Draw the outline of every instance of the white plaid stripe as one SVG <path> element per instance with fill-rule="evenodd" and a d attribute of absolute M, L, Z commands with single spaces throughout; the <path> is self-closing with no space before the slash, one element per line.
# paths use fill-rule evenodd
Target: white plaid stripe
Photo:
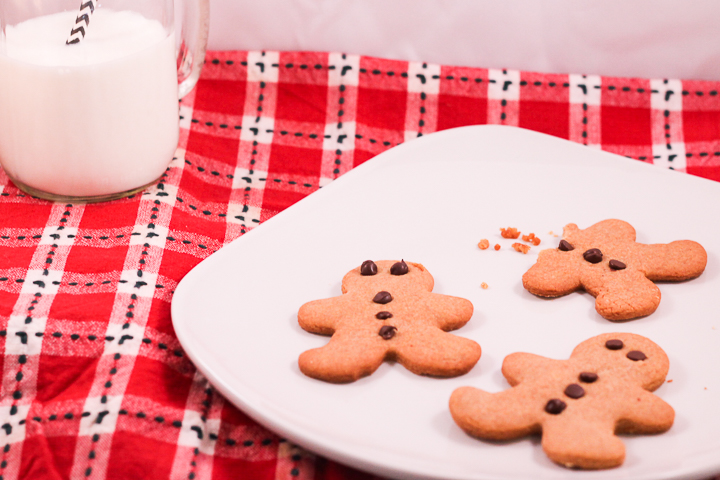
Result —
<path fill-rule="evenodd" d="M 569 75 L 569 101 L 569 140 L 598 149 L 601 147 L 601 121 L 600 112 L 601 90 L 601 77 L 594 75 Z"/>
<path fill-rule="evenodd" d="M 441 69 L 440 65 L 416 62 L 409 62 L 408 67 L 408 96 L 405 123 L 404 140 L 408 141 L 428 133 L 434 132 L 437 128 L 438 94 L 440 90 L 440 77 Z"/>
<path fill-rule="evenodd" d="M 186 480 L 192 472 L 195 478 L 212 478 L 212 457 L 214 453 L 220 427 L 219 413 L 224 401 L 221 396 L 211 389 L 210 384 L 200 372 L 196 372 L 186 405 L 176 452 L 170 476 L 171 480 Z"/>
<path fill-rule="evenodd" d="M 73 243 L 76 237 L 64 235 L 66 229 L 75 233 L 84 212 L 84 205 L 72 206 L 56 203 L 52 208 L 41 239 L 34 252 L 19 295 L 8 322 L 2 386 L 3 409 L 0 414 L 7 412 L 7 417 L 0 417 L 0 424 L 12 427 L 12 432 L 5 431 L 7 448 L 14 449 L 11 444 L 23 441 L 25 437 L 25 427 L 20 425 L 21 421 L 26 422 L 29 408 L 36 394 L 40 356 L 48 315 L 62 276 L 62 270 Z M 4 479 L 16 479 L 19 471 L 19 466 L 21 447 L 16 446 L 11 455 L 3 455 L 4 466 L 0 471 Z"/>
<path fill-rule="evenodd" d="M 487 120 L 488 124 L 518 125 L 519 119 L 518 102 L 520 98 L 520 72 L 516 70 L 508 70 L 488 69 L 489 84 L 488 89 L 488 111 Z"/>
<path fill-rule="evenodd" d="M 678 80 L 651 80 L 651 92 L 652 146 L 653 164 L 663 168 L 669 168 L 680 171 L 686 171 L 686 154 L 683 135 L 682 110 L 682 83 Z"/>
<path fill-rule="evenodd" d="M 92 385 L 84 406 L 85 411 L 90 412 L 89 419 L 98 419 L 101 412 L 107 412 L 100 422 L 84 419 L 75 450 L 71 478 L 105 479 L 112 442 L 121 403 L 135 364 L 154 295 L 156 282 L 168 233 L 168 227 L 176 197 L 167 194 L 169 176 L 162 179 L 160 184 L 146 191 L 139 205 L 134 231 L 141 234 L 131 237 L 125 260 L 120 284 L 117 291 L 105 336 L 104 350 L 99 359 Z M 179 171 L 172 178 L 176 189 L 180 180 Z"/>
<path fill-rule="evenodd" d="M 356 137 L 356 121 L 357 87 L 359 83 L 359 57 L 351 55 L 331 54 L 328 63 L 336 68 L 328 69 L 328 99 L 326 103 L 326 120 L 324 131 L 322 161 L 319 181 L 319 185 L 325 185 L 352 168 L 354 164 L 354 153 Z"/>

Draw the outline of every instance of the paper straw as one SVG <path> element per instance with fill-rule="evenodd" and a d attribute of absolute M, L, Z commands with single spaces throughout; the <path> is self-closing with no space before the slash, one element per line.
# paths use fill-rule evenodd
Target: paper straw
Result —
<path fill-rule="evenodd" d="M 97 0 L 87 0 L 82 3 L 80 9 L 79 13 L 76 19 L 75 25 L 70 34 L 66 42 L 67 45 L 76 44 L 83 40 L 86 34 L 86 31 L 89 26 L 91 16 L 95 11 Z"/>

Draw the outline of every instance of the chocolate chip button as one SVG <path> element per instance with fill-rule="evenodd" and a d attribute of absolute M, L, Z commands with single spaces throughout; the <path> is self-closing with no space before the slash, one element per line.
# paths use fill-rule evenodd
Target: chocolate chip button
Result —
<path fill-rule="evenodd" d="M 388 340 L 394 337 L 396 333 L 397 329 L 396 327 L 392 326 L 385 325 L 380 328 L 379 333 L 379 334 L 383 339 Z"/>
<path fill-rule="evenodd" d="M 570 251 L 574 250 L 574 248 L 570 243 L 563 239 L 563 240 L 560 241 L 558 248 L 561 251 Z"/>
<path fill-rule="evenodd" d="M 613 340 L 608 340 L 605 344 L 606 348 L 610 350 L 619 350 L 623 348 L 624 344 L 621 340 L 617 339 L 611 339 Z"/>
<path fill-rule="evenodd" d="M 609 267 L 613 270 L 622 270 L 626 268 L 626 264 L 620 261 L 616 260 L 610 260 L 609 263 Z"/>
<path fill-rule="evenodd" d="M 598 374 L 591 372 L 581 372 L 579 376 L 579 380 L 582 382 L 587 383 L 591 383 L 595 382 L 598 378 Z"/>
<path fill-rule="evenodd" d="M 569 384 L 564 391 L 564 394 L 570 398 L 575 399 L 579 399 L 585 395 L 585 391 L 583 387 L 577 384 Z"/>
<path fill-rule="evenodd" d="M 594 249 L 590 249 L 583 253 L 583 258 L 590 263 L 596 264 L 602 261 L 603 256 L 601 251 L 596 248 L 592 248 Z"/>
<path fill-rule="evenodd" d="M 386 304 L 392 301 L 393 299 L 392 295 L 389 292 L 385 291 L 381 291 L 376 294 L 373 299 L 373 302 L 380 304 Z"/>
<path fill-rule="evenodd" d="M 381 311 L 376 314 L 376 318 L 382 320 L 388 319 L 393 317 L 393 315 L 391 312 L 385 311 Z"/>
<path fill-rule="evenodd" d="M 636 361 L 641 361 L 647 359 L 647 357 L 643 352 L 635 350 L 628 352 L 629 353 L 625 356 L 631 360 Z"/>
<path fill-rule="evenodd" d="M 367 260 L 362 263 L 360 271 L 361 275 L 365 276 L 369 276 L 376 275 L 378 270 L 377 269 L 377 265 L 371 260 Z"/>
<path fill-rule="evenodd" d="M 545 409 L 546 412 L 555 415 L 560 413 L 568 406 L 565 402 L 559 399 L 552 399 L 547 402 Z"/>
<path fill-rule="evenodd" d="M 408 273 L 408 267 L 404 260 L 400 260 L 402 261 L 393 264 L 390 270 L 390 274 L 398 276 L 403 275 Z"/>

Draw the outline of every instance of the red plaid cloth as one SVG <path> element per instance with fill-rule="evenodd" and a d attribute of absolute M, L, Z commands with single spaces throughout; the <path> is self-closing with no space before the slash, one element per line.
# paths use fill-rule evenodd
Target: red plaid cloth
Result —
<path fill-rule="evenodd" d="M 313 455 L 266 430 L 222 398 L 192 366 L 172 330 L 169 305 L 176 285 L 189 270 L 224 245 L 363 162 L 396 145 L 434 131 L 471 124 L 516 125 L 683 172 L 720 181 L 720 82 L 611 78 L 588 75 L 556 75 L 434 65 L 329 53 L 253 52 L 210 52 L 197 88 L 181 102 L 181 138 L 178 153 L 159 184 L 132 198 L 96 205 L 49 203 L 22 194 L 0 170 L 0 342 L 3 377 L 0 401 L 0 475 L 3 480 L 84 478 L 261 479 L 369 479 L 368 475 Z"/>

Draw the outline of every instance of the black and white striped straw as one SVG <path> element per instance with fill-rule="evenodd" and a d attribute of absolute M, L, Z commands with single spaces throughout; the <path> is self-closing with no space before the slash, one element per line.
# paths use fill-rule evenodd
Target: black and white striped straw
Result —
<path fill-rule="evenodd" d="M 67 45 L 76 44 L 83 40 L 87 32 L 92 14 L 93 14 L 97 5 L 97 0 L 83 0 L 74 26 L 66 42 Z"/>

